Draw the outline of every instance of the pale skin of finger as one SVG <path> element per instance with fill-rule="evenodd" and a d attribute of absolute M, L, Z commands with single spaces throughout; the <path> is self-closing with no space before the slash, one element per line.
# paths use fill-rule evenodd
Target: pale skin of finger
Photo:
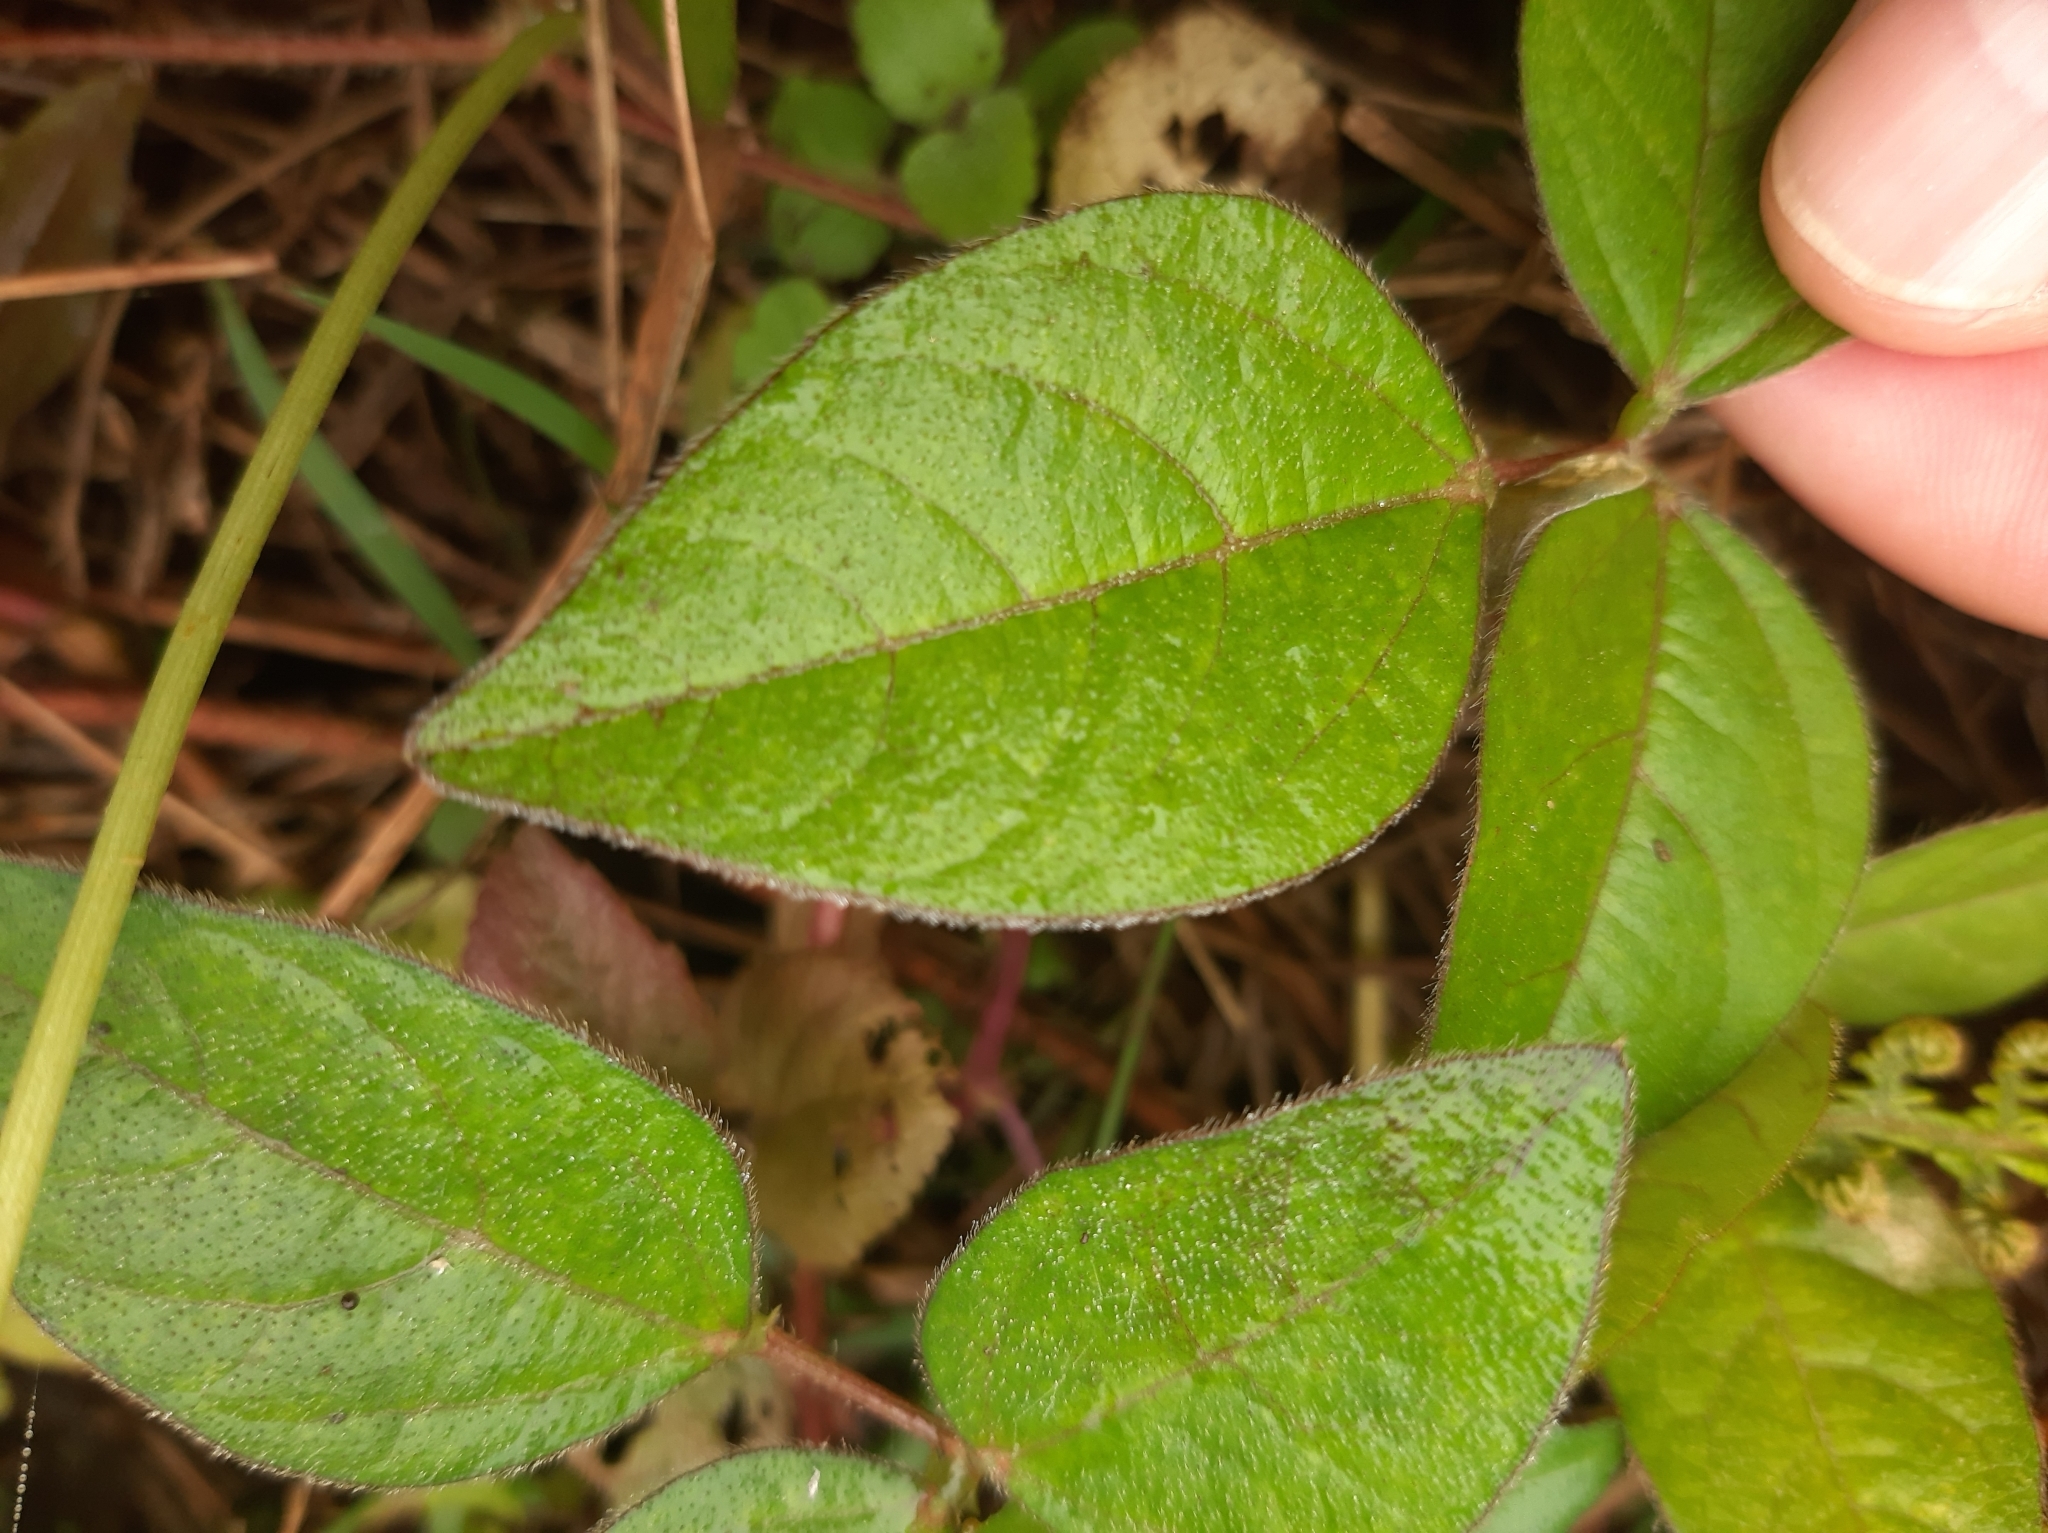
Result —
<path fill-rule="evenodd" d="M 1864 0 L 1781 122 L 1765 166 L 1760 207 L 1775 256 L 1809 303 L 1858 336 L 1795 368 L 1715 401 L 1712 412 L 1792 494 L 1851 543 L 1960 609 L 2022 631 L 2048 637 L 2048 7 L 2035 0 Z"/>
<path fill-rule="evenodd" d="M 1711 412 L 1794 497 L 1850 542 L 1890 568 L 1962 610 L 2024 632 L 2048 638 L 2048 348 L 1991 357 L 1918 357 L 1852 339 L 1799 366 L 1714 401 Z"/>

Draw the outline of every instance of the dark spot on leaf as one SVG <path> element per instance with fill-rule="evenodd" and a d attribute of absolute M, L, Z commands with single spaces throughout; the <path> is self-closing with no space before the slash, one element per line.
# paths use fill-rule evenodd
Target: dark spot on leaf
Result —
<path fill-rule="evenodd" d="M 334 1370 L 332 1363 L 322 1365 L 317 1371 L 318 1376 L 331 1376 Z"/>
<path fill-rule="evenodd" d="M 346 1420 L 346 1411 L 337 1411 L 330 1414 L 327 1419 L 329 1424 L 339 1424 Z"/>
<path fill-rule="evenodd" d="M 1653 839 L 1653 846 L 1654 853 L 1660 862 L 1667 863 L 1672 861 L 1673 855 L 1667 843 L 1660 839 Z"/>
<path fill-rule="evenodd" d="M 102 1020 L 93 1022 L 91 1030 L 95 1036 L 104 1037 L 110 1035 L 112 1031 L 112 1025 L 108 1022 Z"/>
<path fill-rule="evenodd" d="M 851 1157 L 848 1151 L 843 1145 L 835 1144 L 833 1150 L 833 1172 L 836 1177 L 844 1177 L 849 1169 Z"/>
<path fill-rule="evenodd" d="M 359 1293 L 353 1291 L 346 1291 L 340 1297 L 340 1305 L 344 1311 L 353 1311 L 358 1305 L 360 1301 Z"/>
<path fill-rule="evenodd" d="M 1085 1228 L 1081 1231 L 1079 1242 L 1082 1246 L 1088 1244 L 1092 1234 L 1092 1230 Z"/>

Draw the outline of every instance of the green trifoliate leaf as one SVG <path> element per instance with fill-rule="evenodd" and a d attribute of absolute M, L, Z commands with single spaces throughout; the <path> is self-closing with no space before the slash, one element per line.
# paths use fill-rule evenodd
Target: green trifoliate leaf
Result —
<path fill-rule="evenodd" d="M 831 315 L 837 304 L 814 282 L 802 277 L 782 279 L 762 291 L 746 326 L 735 339 L 733 357 L 733 383 L 739 391 L 751 388 L 800 347 L 805 337 Z"/>
<path fill-rule="evenodd" d="M 1026 214 L 1038 188 L 1038 144 L 1030 105 L 1021 91 L 1005 90 L 975 101 L 959 130 L 932 130 L 910 146 L 899 169 L 904 194 L 918 214 L 943 239 L 956 243 L 1011 228 Z"/>
<path fill-rule="evenodd" d="M 1624 1451 L 1620 1421 L 1611 1418 L 1579 1425 L 1553 1427 L 1538 1446 L 1534 1457 L 1472 1533 L 1570 1533 L 1575 1523 L 1595 1502 L 1622 1466 Z"/>
<path fill-rule="evenodd" d="M 673 1097 L 560 1030 L 464 989 L 439 973 L 330 933 L 142 894 L 129 912 L 42 1190 L 16 1290 L 41 1324 L 114 1381 L 214 1445 L 281 1472 L 363 1484 L 406 1485 L 465 1478 L 525 1462 L 607 1429 L 706 1367 L 749 1326 L 752 1264 L 746 1193 L 718 1132 Z M 0 1068 L 11 1079 L 77 878 L 54 870 L 0 863 Z"/>
<path fill-rule="evenodd" d="M 1833 940 L 1862 868 L 1870 813 L 1870 760 L 1857 700 L 1837 654 L 1781 576 L 1735 533 L 1704 513 L 1679 509 L 1664 490 L 1645 488 L 1596 502 L 1557 519 L 1541 537 L 1517 584 L 1494 662 L 1485 718 L 1478 829 L 1456 920 L 1433 1043 L 1445 1049 L 1491 1048 L 1538 1040 L 1625 1040 L 1645 1129 L 1661 1128 L 1731 1078 L 1791 1011 Z"/>
<path fill-rule="evenodd" d="M 1827 1213 L 1790 1181 L 1696 1255 L 1659 1311 L 1605 1367 L 1628 1433 L 1671 1524 L 1680 1533 L 1750 1533 L 1763 1527 L 1793 1533 L 2022 1533 L 2040 1529 L 2039 1451 L 1998 1300 L 1966 1254 L 1939 1203 L 1907 1173 L 1888 1186 L 1885 1209 L 1860 1226 Z"/>
<path fill-rule="evenodd" d="M 935 1395 L 966 1439 L 992 1454 L 1010 1492 L 1056 1533 L 1181 1528 L 1217 1533 L 1398 1528 L 1413 1533 L 1468 1529 L 1542 1434 L 1582 1342 L 1627 1128 L 1627 1076 L 1612 1051 L 1577 1047 L 1438 1061 L 1273 1113 L 1247 1126 L 1051 1173 L 1027 1188 L 956 1256 L 933 1288 L 921 1340 Z"/>
<path fill-rule="evenodd" d="M 1018 76 L 1016 84 L 1031 101 L 1041 143 L 1049 144 L 1055 139 L 1067 113 L 1097 72 L 1143 40 L 1144 30 L 1127 17 L 1110 15 L 1087 18 L 1071 25 L 1036 54 Z"/>
<path fill-rule="evenodd" d="M 1843 0 L 1529 0 L 1521 31 L 1523 88 L 1530 150 L 1554 241 L 1571 283 L 1658 415 L 1802 361 L 1841 333 L 1802 302 L 1775 266 L 1758 211 L 1761 169 L 1777 119 L 1851 7 Z"/>
<path fill-rule="evenodd" d="M 1818 1007 L 1803 1003 L 1740 1073 L 1677 1122 L 1637 1143 L 1631 1154 L 1627 1184 L 1615 1228 L 1590 1363 L 1594 1366 L 1656 1312 L 1694 1255 L 1758 1201 L 1777 1180 L 1827 1108 L 1834 1053 L 1833 1023 Z"/>
<path fill-rule="evenodd" d="M 1914 1013 L 1965 1014 L 1999 1005 L 2048 980 L 2048 811 L 2035 811 L 1957 829 L 1882 857 L 1869 868 L 1849 913 L 1847 924 L 1816 984 L 1815 996 L 1849 1022 L 1876 1026 Z"/>
<path fill-rule="evenodd" d="M 927 127 L 940 121 L 962 100 L 989 89 L 1001 71 L 1004 37 L 989 0 L 854 0 L 849 17 L 861 67 L 879 100 L 900 122 Z"/>
<path fill-rule="evenodd" d="M 1483 470 L 1447 386 L 1416 335 L 1362 271 L 1321 233 L 1270 202 L 1181 193 L 1104 204 L 975 249 L 848 312 L 693 453 L 596 557 L 583 581 L 528 638 L 416 730 L 416 758 L 455 792 L 779 883 L 999 923 L 1114 920 L 1229 901 L 1307 873 L 1360 846 L 1421 786 L 1452 725 L 1474 642 Z"/>
<path fill-rule="evenodd" d="M 908 1533 L 915 1525 L 922 1492 L 917 1482 L 898 1466 L 818 1449 L 778 1448 L 733 1455 L 681 1477 L 603 1525 L 605 1533 L 877 1533 Z"/>

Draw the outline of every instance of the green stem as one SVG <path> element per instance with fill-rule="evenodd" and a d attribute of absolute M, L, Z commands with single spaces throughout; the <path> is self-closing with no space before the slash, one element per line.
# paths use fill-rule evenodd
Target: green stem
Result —
<path fill-rule="evenodd" d="M 2017 1159 L 2048 1167 L 2048 1147 L 2025 1137 L 1983 1129 L 1953 1114 L 1937 1111 L 1908 1115 L 1866 1111 L 1839 1105 L 1831 1106 L 1823 1119 L 1824 1128 L 1846 1136 L 1876 1141 L 1922 1154 L 1951 1153 Z"/>
<path fill-rule="evenodd" d="M 236 489 L 168 642 L 137 721 L 48 977 L 0 1129 L 0 1294 L 11 1290 L 61 1111 L 187 725 L 235 608 L 297 468 L 369 319 L 434 204 L 473 145 L 539 61 L 576 33 L 577 17 L 562 13 L 536 23 L 517 36 L 459 98 L 392 193 L 317 327 Z"/>
<path fill-rule="evenodd" d="M 1160 927 L 1142 976 L 1138 996 L 1128 1022 L 1111 1088 L 1104 1104 L 1093 1147 L 1098 1152 L 1111 1148 L 1117 1141 L 1134 1077 L 1174 944 L 1176 921 L 1168 920 Z"/>

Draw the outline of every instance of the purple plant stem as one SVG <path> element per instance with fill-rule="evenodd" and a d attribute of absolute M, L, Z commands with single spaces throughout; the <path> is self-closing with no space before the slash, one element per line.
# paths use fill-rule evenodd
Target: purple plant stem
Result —
<path fill-rule="evenodd" d="M 978 1030 L 961 1075 L 964 1106 L 977 1115 L 995 1119 L 1017 1164 L 1030 1176 L 1044 1170 L 1045 1161 L 1034 1135 L 1001 1076 L 1003 1046 L 1017 1007 L 1029 953 L 1031 934 L 1024 929 L 1006 929 L 1001 933 L 991 992 L 981 1014 Z"/>

